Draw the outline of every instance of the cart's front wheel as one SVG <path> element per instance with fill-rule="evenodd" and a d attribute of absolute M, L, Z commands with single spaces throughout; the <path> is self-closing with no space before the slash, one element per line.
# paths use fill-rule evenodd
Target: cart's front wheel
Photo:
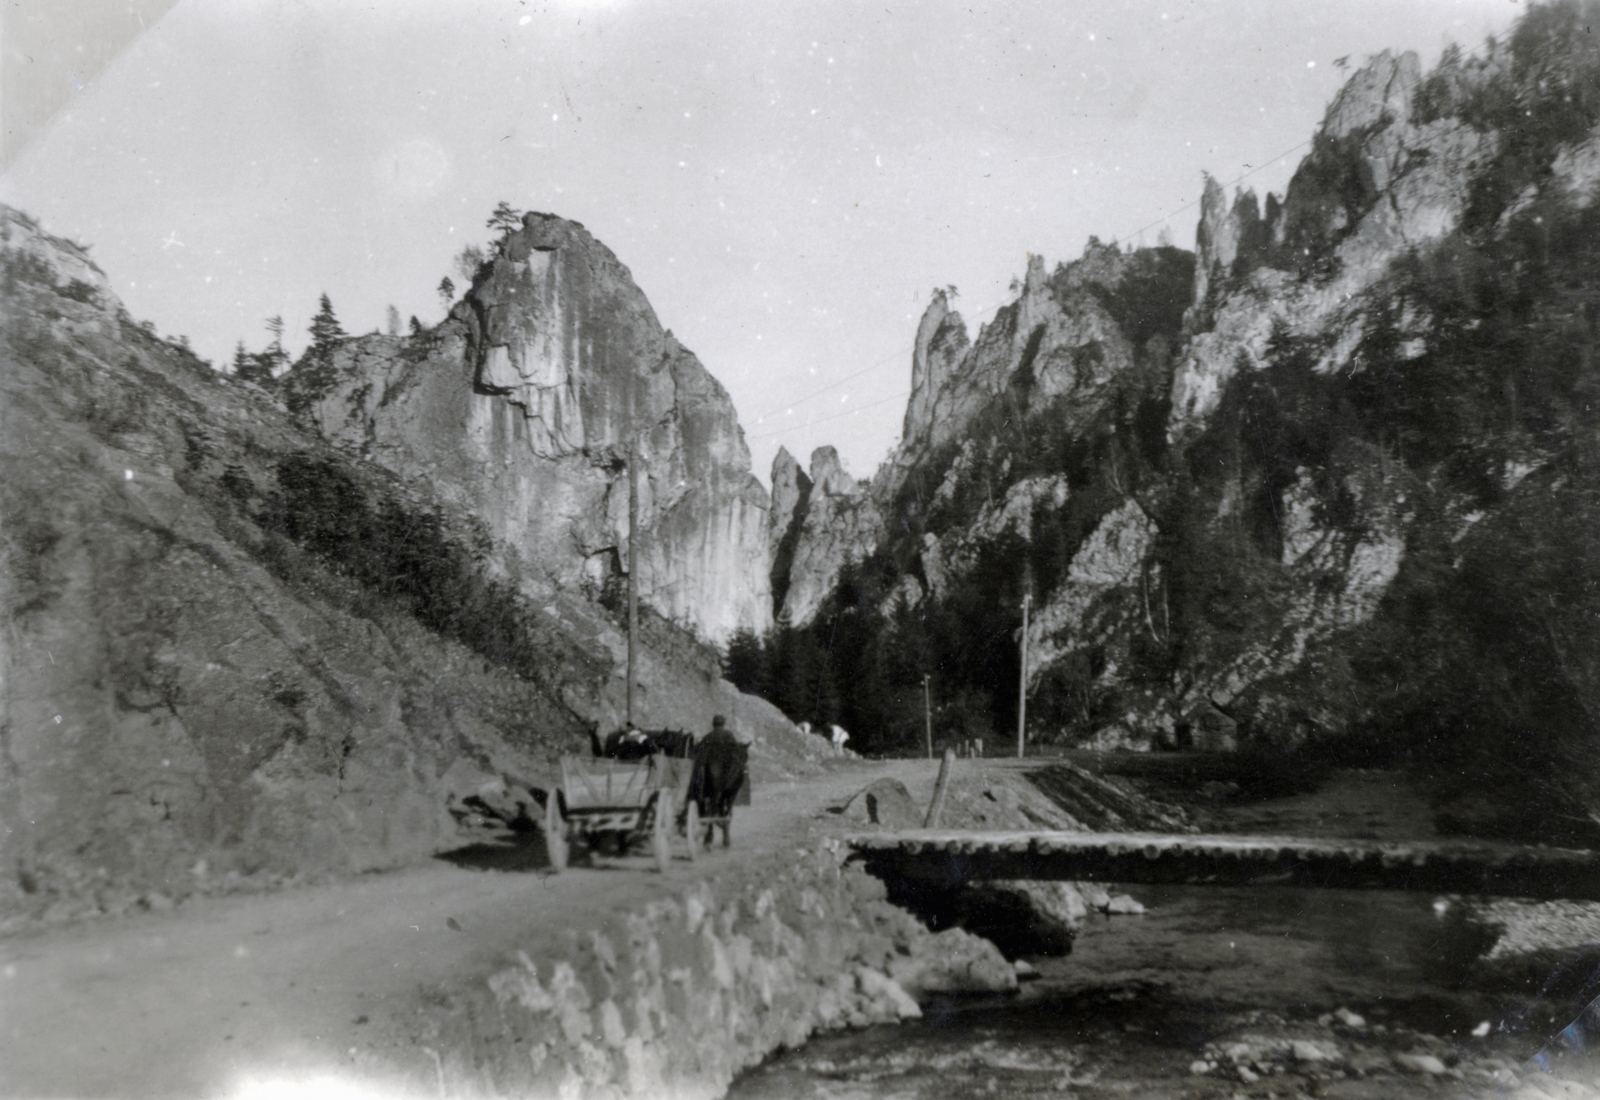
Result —
<path fill-rule="evenodd" d="M 658 795 L 652 831 L 652 849 L 659 871 L 663 873 L 668 872 L 670 861 L 670 831 L 673 823 L 672 800 L 669 792 L 663 791 Z"/>
<path fill-rule="evenodd" d="M 569 847 L 566 824 L 560 812 L 560 796 L 557 790 L 552 789 L 547 796 L 544 829 L 548 860 L 552 873 L 558 873 L 566 869 L 568 863 Z"/>
<path fill-rule="evenodd" d="M 691 799 L 688 804 L 685 820 L 685 830 L 687 841 L 688 858 L 692 862 L 696 860 L 698 856 L 701 842 L 699 813 L 696 801 Z"/>

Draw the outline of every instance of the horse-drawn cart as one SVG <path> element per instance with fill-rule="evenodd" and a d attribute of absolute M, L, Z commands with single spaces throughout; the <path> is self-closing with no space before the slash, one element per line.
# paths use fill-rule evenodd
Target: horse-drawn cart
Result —
<path fill-rule="evenodd" d="M 601 837 L 614 836 L 621 852 L 647 837 L 659 870 L 665 872 L 670 864 L 673 835 L 686 838 L 688 858 L 692 861 L 699 855 L 701 825 L 696 803 L 688 798 L 694 760 L 657 754 L 636 762 L 571 755 L 561 757 L 562 782 L 546 799 L 545 834 L 551 870 L 560 871 L 566 868 L 573 846 L 581 844 L 587 852 Z"/>

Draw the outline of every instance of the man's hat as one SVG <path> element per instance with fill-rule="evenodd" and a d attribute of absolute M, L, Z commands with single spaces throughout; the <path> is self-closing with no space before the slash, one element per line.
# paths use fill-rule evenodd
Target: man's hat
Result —
<path fill-rule="evenodd" d="M 712 722 L 713 728 L 726 727 L 726 718 L 722 715 L 715 715 Z"/>

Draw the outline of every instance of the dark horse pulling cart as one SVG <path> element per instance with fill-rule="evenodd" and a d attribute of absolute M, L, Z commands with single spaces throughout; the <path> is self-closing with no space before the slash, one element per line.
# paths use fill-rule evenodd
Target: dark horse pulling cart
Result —
<path fill-rule="evenodd" d="M 621 851 L 648 837 L 658 869 L 664 873 L 670 864 L 674 836 L 684 839 L 689 860 L 697 859 L 703 838 L 708 842 L 716 826 L 722 827 L 724 847 L 730 845 L 732 807 L 747 776 L 747 750 L 693 752 L 693 738 L 670 731 L 648 736 L 653 746 L 659 741 L 667 751 L 657 751 L 633 760 L 601 756 L 564 755 L 561 759 L 561 783 L 546 799 L 544 830 L 551 869 L 561 871 L 567 866 L 573 846 L 579 844 L 588 852 L 602 836 L 616 836 Z"/>

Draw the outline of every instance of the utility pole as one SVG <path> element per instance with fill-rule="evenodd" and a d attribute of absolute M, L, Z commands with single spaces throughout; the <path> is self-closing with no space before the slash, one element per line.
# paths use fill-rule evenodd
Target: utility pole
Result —
<path fill-rule="evenodd" d="M 928 829 L 937 828 L 944 803 L 950 775 L 956 757 L 954 750 L 948 747 L 944 750 L 931 804 L 925 818 L 923 827 Z"/>
<path fill-rule="evenodd" d="M 925 722 L 927 753 L 929 759 L 933 759 L 933 747 L 931 729 L 931 709 L 930 676 L 925 674 L 924 679 L 925 713 Z"/>
<path fill-rule="evenodd" d="M 633 727 L 636 721 L 635 696 L 638 640 L 637 619 L 638 606 L 637 601 L 638 491 L 637 468 L 638 448 L 635 440 L 630 442 L 628 455 L 629 491 L 628 562 L 628 604 L 627 615 L 628 637 L 626 702 L 628 726 Z"/>
<path fill-rule="evenodd" d="M 1022 758 L 1025 754 L 1026 690 L 1028 674 L 1028 620 L 1031 595 L 1024 595 L 1022 605 L 1021 660 L 1017 741 L 1017 757 Z"/>

